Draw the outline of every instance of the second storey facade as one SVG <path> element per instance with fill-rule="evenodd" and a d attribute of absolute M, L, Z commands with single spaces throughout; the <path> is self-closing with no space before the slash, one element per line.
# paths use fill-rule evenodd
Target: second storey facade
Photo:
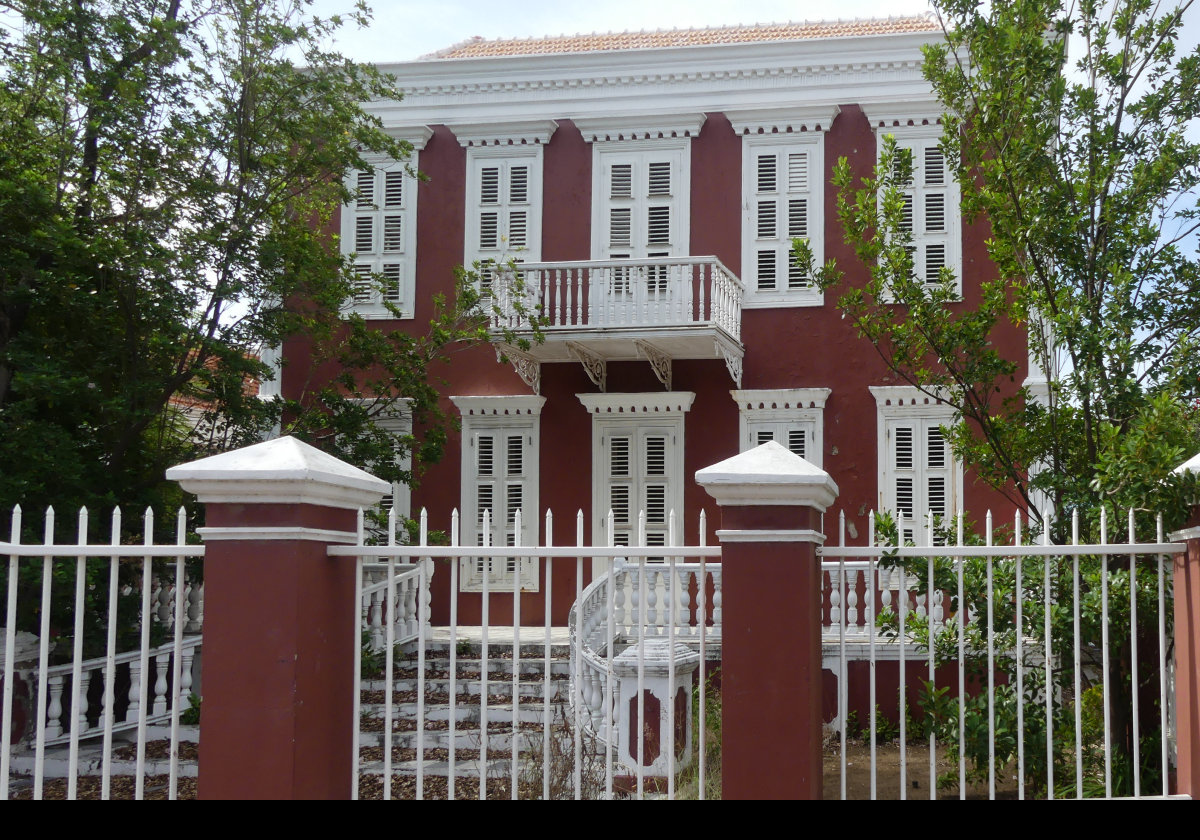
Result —
<path fill-rule="evenodd" d="M 934 279 L 943 265 L 953 269 L 966 307 L 993 268 L 985 253 L 986 222 L 964 222 L 955 183 L 939 146 L 941 110 L 922 78 L 920 45 L 938 37 L 929 19 L 701 31 L 696 43 L 662 43 L 671 32 L 612 37 L 469 43 L 424 60 L 381 68 L 398 76 L 406 99 L 371 106 L 389 130 L 412 143 L 419 182 L 393 161 L 377 161 L 375 171 L 348 174 L 359 200 L 341 209 L 340 246 L 367 278 L 352 305 L 365 317 L 419 331 L 429 323 L 435 295 L 452 293 L 455 266 L 483 264 L 482 281 L 505 310 L 508 271 L 487 271 L 490 263 L 519 262 L 525 303 L 543 313 L 545 341 L 524 351 L 503 343 L 459 353 L 444 370 L 446 407 L 461 419 L 461 433 L 403 506 L 428 508 L 434 528 L 460 509 L 464 543 L 480 540 L 485 511 L 498 541 L 533 543 L 546 539 L 544 511 L 555 510 L 554 543 L 576 539 L 575 512 L 583 511 L 586 543 L 638 541 L 638 511 L 644 511 L 647 543 L 667 541 L 673 512 L 678 538 L 697 541 L 700 509 L 708 508 L 710 542 L 718 512 L 692 478 L 696 470 L 767 440 L 775 440 L 830 472 L 839 487 L 850 542 L 865 539 L 872 509 L 941 513 L 1004 507 L 955 464 L 940 428 L 952 418 L 950 408 L 896 380 L 792 256 L 792 239 L 807 238 L 819 262 L 835 259 L 851 284 L 865 282 L 866 270 L 844 242 L 829 176 L 842 156 L 859 176 L 871 175 L 884 135 L 892 134 L 914 161 L 908 196 L 917 276 Z M 1024 337 L 1015 330 L 1003 337 L 1012 358 L 1025 360 Z M 516 586 L 518 570 L 495 570 L 492 587 Z M 512 311 L 495 325 L 523 331 L 527 325 Z M 380 303 L 384 295 L 406 315 L 397 323 Z M 297 367 L 294 358 L 283 376 L 285 393 Z M 481 583 L 467 574 L 464 589 Z"/>

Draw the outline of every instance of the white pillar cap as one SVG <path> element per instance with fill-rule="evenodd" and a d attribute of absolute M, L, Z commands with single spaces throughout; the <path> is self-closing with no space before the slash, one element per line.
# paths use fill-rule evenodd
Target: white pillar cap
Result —
<path fill-rule="evenodd" d="M 832 505 L 838 495 L 838 487 L 828 473 L 793 453 L 774 440 L 695 472 L 696 481 L 722 506 L 779 505 L 811 506 L 822 512 Z"/>
<path fill-rule="evenodd" d="M 294 438 L 287 436 L 170 468 L 166 472 L 166 478 L 179 482 L 184 490 L 196 495 L 201 503 L 305 504 L 350 509 L 375 506 L 392 489 L 389 483 Z"/>

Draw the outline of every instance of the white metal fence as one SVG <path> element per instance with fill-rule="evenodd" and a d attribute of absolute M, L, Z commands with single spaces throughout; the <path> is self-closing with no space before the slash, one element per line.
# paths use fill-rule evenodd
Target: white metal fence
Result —
<path fill-rule="evenodd" d="M 49 776 L 65 777 L 65 788 L 53 790 L 54 796 L 78 797 L 81 774 L 99 770 L 101 799 L 113 796 L 113 777 L 132 773 L 134 798 L 145 797 L 148 767 L 147 750 L 152 724 L 167 723 L 167 797 L 174 799 L 179 793 L 181 717 L 189 705 L 199 638 L 184 632 L 200 630 L 203 594 L 198 580 L 190 585 L 186 561 L 203 557 L 204 547 L 186 544 L 184 510 L 178 512 L 174 543 L 154 543 L 154 514 L 147 508 L 142 521 L 142 545 L 122 544 L 121 509 L 112 511 L 108 544 L 89 543 L 89 513 L 81 508 L 76 519 L 76 543 L 56 544 L 54 508 L 46 510 L 41 544 L 21 544 L 22 512 L 19 506 L 12 511 L 10 542 L 0 542 L 0 556 L 7 555 L 3 677 L 3 713 L 0 731 L 0 799 L 27 794 L 38 800 L 46 795 Z M 30 689 L 24 698 L 31 710 L 25 733 L 15 732 L 18 679 Z M 135 734 L 132 766 L 115 756 L 114 735 L 126 730 Z M 36 617 L 34 636 L 19 634 L 18 592 L 34 596 L 21 610 L 22 615 Z M 20 668 L 17 637 L 37 648 L 30 668 Z M 103 631 L 102 655 L 88 657 L 84 637 Z M 101 740 L 99 761 L 80 759 L 83 742 Z M 120 615 L 121 598 L 132 595 L 139 603 L 134 616 Z M 62 762 L 48 750 L 61 743 L 68 747 L 64 771 L 51 770 Z M 123 627 L 137 637 L 126 651 L 118 643 Z M 70 641 L 70 651 L 58 649 L 58 638 Z M 67 661 L 51 665 L 51 657 Z"/>
<path fill-rule="evenodd" d="M 419 544 L 370 546 L 360 545 L 330 547 L 331 556 L 357 557 L 360 582 L 376 565 L 369 558 L 383 559 L 385 603 L 395 604 L 402 580 L 417 576 L 420 591 L 429 591 L 430 560 L 449 559 L 449 625 L 433 640 L 427 621 L 418 620 L 414 660 L 397 660 L 398 622 L 384 621 L 382 684 L 362 679 L 360 657 L 357 676 L 364 686 L 382 686 L 381 702 L 366 711 L 356 691 L 356 713 L 368 731 L 355 733 L 355 796 L 362 794 L 361 779 L 379 778 L 380 788 L 372 795 L 460 798 L 466 793 L 479 798 L 612 798 L 626 780 L 633 796 L 646 794 L 646 737 L 638 741 L 636 766 L 620 768 L 614 660 L 621 650 L 635 650 L 637 721 L 645 721 L 648 672 L 644 643 L 653 639 L 693 645 L 704 653 L 712 630 L 708 586 L 720 577 L 707 562 L 720 556 L 720 547 L 677 545 L 673 516 L 667 546 L 585 546 L 582 513 L 577 513 L 575 546 L 493 546 L 490 517 L 484 520 L 482 546 L 459 546 L 458 512 L 454 512 L 447 546 L 428 545 L 428 521 L 422 512 Z M 543 617 L 540 628 L 523 621 L 521 592 L 492 590 L 495 574 L 482 574 L 483 592 L 468 596 L 480 600 L 480 626 L 459 627 L 459 573 L 462 560 L 509 567 L 531 559 L 538 565 Z M 574 561 L 574 600 L 569 635 L 552 625 L 555 561 Z M 700 656 L 698 690 L 698 784 L 703 792 L 707 662 Z M 616 563 L 614 575 L 603 575 L 584 589 L 585 559 Z M 673 796 L 678 758 L 673 743 L 666 751 L 666 793 Z M 489 613 L 499 601 L 508 601 L 512 624 L 496 626 Z M 675 733 L 675 704 L 665 703 L 665 732 Z M 675 668 L 666 668 L 667 697 L 676 696 Z M 559 694 L 554 686 L 569 661 L 567 688 Z M 553 515 L 547 511 L 545 533 L 553 534 Z M 431 650 L 439 657 L 435 669 L 426 668 Z M 427 707 L 427 695 L 440 698 L 433 708 Z M 519 512 L 513 532 L 522 533 Z M 396 686 L 413 687 L 398 696 Z"/>
<path fill-rule="evenodd" d="M 1184 552 L 1184 545 L 1165 542 L 1159 517 L 1155 542 L 1138 542 L 1130 510 L 1124 543 L 1110 544 L 1106 514 L 1101 513 L 1100 544 L 1080 545 L 1077 513 L 1071 545 L 1050 545 L 1045 531 L 1039 544 L 1027 545 L 1019 514 L 1013 525 L 1012 545 L 992 545 L 991 513 L 986 516 L 983 545 L 966 545 L 959 514 L 957 534 L 937 545 L 927 521 L 921 546 L 898 547 L 878 544 L 873 528 L 867 547 L 846 547 L 844 516 L 839 523 L 838 545 L 821 550 L 827 569 L 836 566 L 834 602 L 863 604 L 861 623 L 884 633 L 866 633 L 869 667 L 869 796 L 905 796 L 923 771 L 909 768 L 910 752 L 929 769 L 922 795 L 936 799 L 941 784 L 962 797 L 973 789 L 980 796 L 1067 797 L 1168 794 L 1170 747 L 1170 581 L 1165 558 Z M 898 660 L 899 678 L 885 690 L 901 687 L 897 721 L 880 721 L 876 709 L 885 692 L 875 676 L 885 648 Z M 878 734 L 893 723 L 898 727 L 899 772 L 884 791 L 878 757 Z M 840 795 L 847 797 L 850 725 L 839 727 Z M 838 621 L 840 673 L 846 674 L 855 621 Z M 846 723 L 849 688 L 845 679 L 839 683 L 837 720 Z M 938 666 L 955 662 L 956 678 L 938 683 Z M 914 745 L 909 729 L 914 711 L 926 744 Z M 918 684 L 926 705 L 917 711 L 907 697 Z M 909 665 L 914 653 L 925 659 Z"/>

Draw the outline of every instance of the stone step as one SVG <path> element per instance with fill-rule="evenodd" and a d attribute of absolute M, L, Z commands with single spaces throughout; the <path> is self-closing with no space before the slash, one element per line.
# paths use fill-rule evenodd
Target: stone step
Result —
<path fill-rule="evenodd" d="M 486 710 L 488 723 L 512 723 L 513 717 L 512 703 L 496 704 L 489 703 Z M 544 718 L 544 710 L 542 704 L 520 704 L 517 714 L 518 722 L 541 724 Z M 478 703 L 455 704 L 453 715 L 456 721 L 480 721 L 482 709 Z M 451 717 L 451 709 L 448 703 L 426 704 L 424 711 L 425 722 L 449 721 Z M 393 709 L 393 720 L 412 721 L 417 720 L 417 708 L 415 703 L 397 704 Z M 384 715 L 384 708 L 382 704 L 363 704 L 360 711 L 364 717 L 382 722 Z M 551 715 L 558 715 L 553 705 Z"/>
<path fill-rule="evenodd" d="M 521 680 L 517 685 L 517 695 L 523 698 L 540 698 L 546 696 L 547 680 L 537 680 Z M 490 679 L 487 684 L 487 693 L 491 696 L 511 697 L 513 693 L 513 684 L 511 679 Z M 464 695 L 476 698 L 481 694 L 483 684 L 477 679 L 455 681 L 455 694 L 460 697 Z M 424 688 L 427 699 L 432 694 L 449 695 L 451 681 L 446 678 L 429 678 L 424 681 Z M 555 676 L 548 682 L 551 698 L 561 694 L 564 700 L 569 691 L 570 680 L 561 676 Z M 393 682 L 395 691 L 414 695 L 418 688 L 418 681 L 414 679 L 401 679 Z M 383 692 L 386 684 L 381 679 L 363 682 L 363 692 Z M 394 702 L 415 702 L 415 697 L 411 699 L 395 699 Z"/>

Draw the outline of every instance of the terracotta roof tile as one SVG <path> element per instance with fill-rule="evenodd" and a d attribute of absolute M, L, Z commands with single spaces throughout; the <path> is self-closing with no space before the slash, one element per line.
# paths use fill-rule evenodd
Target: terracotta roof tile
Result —
<path fill-rule="evenodd" d="M 738 25 L 726 27 L 584 34 L 531 38 L 486 40 L 478 36 L 429 55 L 425 59 L 450 59 L 624 50 L 707 45 L 932 32 L 940 32 L 940 26 L 931 14 L 905 17 L 772 24 Z"/>

